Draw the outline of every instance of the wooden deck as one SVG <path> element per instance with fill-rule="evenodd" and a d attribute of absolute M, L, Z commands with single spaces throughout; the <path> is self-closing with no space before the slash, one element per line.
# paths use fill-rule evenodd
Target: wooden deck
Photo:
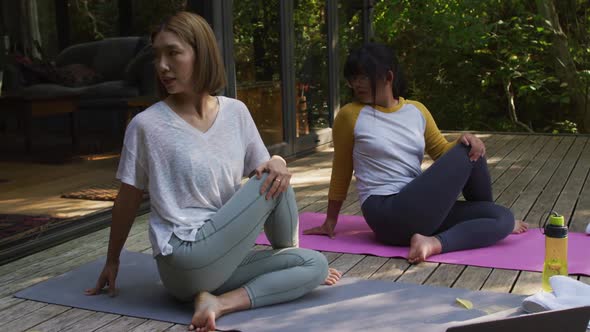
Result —
<path fill-rule="evenodd" d="M 94 185 L 110 183 L 114 180 L 118 162 L 118 155 L 106 155 L 104 159 L 83 161 L 63 164 L 48 164 L 13 162 L 0 162 L 0 178 L 6 178 L 7 182 L 0 184 L 0 213 L 5 214 L 44 215 L 62 218 L 70 218 L 81 217 L 102 210 L 112 208 L 113 201 L 98 201 L 62 198 L 61 194 Z"/>
<path fill-rule="evenodd" d="M 590 137 L 527 135 L 509 135 L 481 134 L 487 145 L 489 163 L 492 176 L 496 201 L 512 208 L 516 216 L 533 224 L 545 219 L 551 209 L 557 210 L 566 217 L 572 231 L 582 231 L 590 220 Z M 0 267 L 0 331 L 185 331 L 187 326 L 90 311 L 12 298 L 12 294 L 21 289 L 65 272 L 106 254 L 109 229 L 104 229 Z M 344 272 L 345 276 L 372 279 L 381 279 L 456 288 L 525 294 L 532 294 L 540 289 L 541 273 L 433 263 L 410 265 L 404 260 L 361 255 L 326 253 L 330 265 Z M 327 205 L 327 195 L 331 164 L 332 150 L 325 150 L 289 164 L 294 174 L 293 180 L 300 211 L 324 212 Z M 147 233 L 147 215 L 137 218 L 126 244 L 128 250 L 151 253 Z M 353 182 L 343 209 L 343 214 L 360 214 L 360 208 Z M 582 281 L 590 284 L 590 277 L 578 277 Z M 87 281 L 89 286 L 94 285 L 95 279 Z M 423 167 L 427 167 L 432 163 L 426 160 Z"/>

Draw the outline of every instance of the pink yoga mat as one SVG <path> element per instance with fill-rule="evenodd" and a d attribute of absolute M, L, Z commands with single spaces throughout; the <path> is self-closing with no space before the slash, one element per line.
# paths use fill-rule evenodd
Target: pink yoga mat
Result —
<path fill-rule="evenodd" d="M 517 235 L 512 235 L 492 246 L 484 248 L 454 252 L 431 256 L 427 261 L 434 262 L 467 265 L 517 270 L 542 271 L 544 256 L 544 237 L 538 229 L 532 229 L 525 233 Z M 369 254 L 384 257 L 398 257 L 407 258 L 408 247 L 397 247 L 385 245 L 378 242 L 362 216 L 349 216 L 341 215 L 338 222 L 335 239 L 316 235 L 300 235 L 300 247 L 326 251 L 357 254 Z M 590 236 L 579 233 L 569 233 L 568 265 L 570 274 L 578 274 L 590 276 Z M 300 232 L 308 228 L 321 225 L 325 218 L 325 214 L 313 213 L 301 213 L 300 218 Z M 268 245 L 269 243 L 265 235 L 261 234 L 255 243 Z"/>

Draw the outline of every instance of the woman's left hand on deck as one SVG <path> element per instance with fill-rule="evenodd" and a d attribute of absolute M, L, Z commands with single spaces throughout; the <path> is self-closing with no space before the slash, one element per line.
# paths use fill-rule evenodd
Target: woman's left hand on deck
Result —
<path fill-rule="evenodd" d="M 115 282 L 118 272 L 119 264 L 115 262 L 109 262 L 107 261 L 100 275 L 95 287 L 85 290 L 85 295 L 96 295 L 101 294 L 104 287 L 108 284 L 108 292 L 109 296 L 113 297 L 117 295 L 117 291 L 116 289 Z"/>

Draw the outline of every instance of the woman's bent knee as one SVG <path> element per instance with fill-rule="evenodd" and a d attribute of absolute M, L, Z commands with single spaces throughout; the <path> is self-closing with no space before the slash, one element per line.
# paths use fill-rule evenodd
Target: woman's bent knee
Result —
<path fill-rule="evenodd" d="M 497 205 L 498 213 L 498 227 L 500 228 L 500 232 L 507 236 L 513 232 L 515 224 L 515 218 L 513 212 L 508 208 L 503 206 Z"/>
<path fill-rule="evenodd" d="M 507 237 L 514 229 L 514 226 L 516 222 L 516 218 L 515 220 L 514 215 L 510 210 L 509 208 L 502 206 L 498 206 L 501 208 L 500 221 L 501 226 L 502 224 L 502 230 L 506 233 Z"/>
<path fill-rule="evenodd" d="M 307 266 L 311 272 L 312 279 L 315 280 L 317 285 L 323 283 L 328 275 L 328 271 L 329 265 L 327 260 L 325 256 L 321 253 L 317 251 L 308 249 L 304 249 L 300 248 L 299 250 L 301 254 L 305 261 L 304 266 Z"/>

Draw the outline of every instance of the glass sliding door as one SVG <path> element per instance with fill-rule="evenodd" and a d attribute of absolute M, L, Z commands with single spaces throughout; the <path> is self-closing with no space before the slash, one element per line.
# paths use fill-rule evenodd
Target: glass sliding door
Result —
<path fill-rule="evenodd" d="M 295 136 L 300 142 L 307 141 L 307 143 L 299 144 L 298 150 L 307 149 L 318 143 L 318 130 L 329 128 L 330 124 L 330 113 L 328 104 L 329 94 L 328 48 L 326 17 L 326 0 L 295 0 L 293 10 L 294 39 L 293 44 L 294 49 L 295 91 Z M 307 136 L 312 136 L 311 139 L 303 139 Z"/>
<path fill-rule="evenodd" d="M 280 21 L 279 0 L 240 0 L 233 3 L 234 58 L 235 62 L 237 98 L 247 105 L 252 115 L 264 142 L 268 146 L 281 143 L 285 140 L 284 135 L 281 84 L 281 70 Z"/>
<path fill-rule="evenodd" d="M 344 65 L 347 57 L 350 50 L 361 46 L 363 42 L 363 28 L 362 24 L 363 6 L 364 0 L 338 0 L 338 28 L 339 46 L 340 50 L 339 55 L 339 68 L 340 100 L 341 106 L 352 101 L 352 93 L 351 89 L 347 87 L 343 72 Z"/>

